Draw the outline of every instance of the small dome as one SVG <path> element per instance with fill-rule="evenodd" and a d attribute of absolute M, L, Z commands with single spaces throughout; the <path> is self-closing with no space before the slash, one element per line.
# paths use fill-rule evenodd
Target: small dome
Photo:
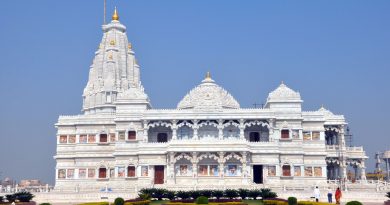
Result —
<path fill-rule="evenodd" d="M 301 101 L 301 98 L 300 93 L 295 91 L 288 87 L 282 82 L 280 86 L 276 89 L 270 93 L 269 93 L 267 101 L 269 102 L 290 101 Z"/>
<path fill-rule="evenodd" d="M 317 111 L 323 113 L 325 117 L 326 116 L 333 116 L 334 115 L 331 111 L 327 109 L 322 105 L 320 109 Z"/>
<path fill-rule="evenodd" d="M 211 79 L 209 72 L 206 77 L 202 82 L 202 83 L 190 91 L 179 103 L 177 107 L 179 109 L 239 109 L 240 107 L 239 103 L 235 100 L 233 96 L 224 89 L 215 83 L 215 81 Z"/>

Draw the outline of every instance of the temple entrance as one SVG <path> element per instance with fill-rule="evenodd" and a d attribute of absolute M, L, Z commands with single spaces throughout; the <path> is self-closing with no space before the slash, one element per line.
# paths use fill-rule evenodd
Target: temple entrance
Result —
<path fill-rule="evenodd" d="M 256 184 L 263 184 L 263 165 L 253 165 L 253 182 Z"/>
<path fill-rule="evenodd" d="M 154 184 L 164 184 L 164 166 L 155 166 L 154 169 L 155 169 L 154 172 Z"/>

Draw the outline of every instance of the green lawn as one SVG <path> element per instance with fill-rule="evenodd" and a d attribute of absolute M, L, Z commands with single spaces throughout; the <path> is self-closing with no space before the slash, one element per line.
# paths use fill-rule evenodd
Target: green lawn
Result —
<path fill-rule="evenodd" d="M 261 201 L 257 200 L 243 200 L 243 203 L 250 205 L 263 205 L 263 203 Z M 159 205 L 164 204 L 170 202 L 168 201 L 153 201 L 149 204 L 152 205 Z"/>

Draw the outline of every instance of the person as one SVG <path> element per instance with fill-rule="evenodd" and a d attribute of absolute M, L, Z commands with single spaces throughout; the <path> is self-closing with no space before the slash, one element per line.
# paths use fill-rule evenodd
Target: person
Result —
<path fill-rule="evenodd" d="M 340 189 L 341 188 L 337 188 L 336 192 L 335 193 L 336 204 L 340 204 L 341 196 L 342 198 L 342 193 Z"/>
<path fill-rule="evenodd" d="M 314 190 L 314 195 L 316 202 L 319 202 L 320 195 L 320 191 L 317 185 Z"/>
<path fill-rule="evenodd" d="M 333 196 L 331 188 L 329 186 L 327 190 L 328 192 L 328 196 L 327 194 L 328 198 L 328 203 L 332 203 L 332 194 Z"/>

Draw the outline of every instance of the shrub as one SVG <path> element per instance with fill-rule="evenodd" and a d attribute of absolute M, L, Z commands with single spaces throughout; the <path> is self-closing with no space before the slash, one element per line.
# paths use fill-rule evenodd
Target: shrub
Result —
<path fill-rule="evenodd" d="M 194 199 L 197 199 L 200 195 L 201 197 L 200 192 L 201 191 L 192 190 L 194 191 L 189 191 L 189 195 Z"/>
<path fill-rule="evenodd" d="M 288 200 L 288 205 L 297 205 L 297 198 L 293 197 L 289 197 Z"/>
<path fill-rule="evenodd" d="M 219 199 L 224 196 L 224 192 L 221 190 L 213 190 L 212 192 L 212 196 L 218 199 Z"/>
<path fill-rule="evenodd" d="M 157 198 L 158 200 L 162 200 L 164 198 L 164 194 L 168 191 L 165 189 L 155 189 L 151 196 L 153 197 L 151 198 Z"/>
<path fill-rule="evenodd" d="M 138 194 L 140 195 L 138 195 L 140 199 L 145 200 L 150 200 L 151 199 L 151 195 L 150 194 L 146 194 L 145 192 L 145 194 L 141 193 Z"/>
<path fill-rule="evenodd" d="M 13 203 L 11 202 L 15 202 L 16 198 L 17 197 L 13 194 L 11 195 L 5 195 L 7 201 Z"/>
<path fill-rule="evenodd" d="M 204 196 L 201 196 L 196 199 L 196 204 L 208 204 L 209 203 L 208 198 Z"/>
<path fill-rule="evenodd" d="M 267 189 L 262 189 L 260 190 L 261 192 L 260 196 L 264 199 L 269 199 L 278 197 L 276 193 L 271 191 L 271 189 L 265 188 Z"/>
<path fill-rule="evenodd" d="M 186 200 L 190 198 L 190 193 L 186 191 L 179 191 L 176 193 L 176 197 L 180 198 L 184 200 Z"/>
<path fill-rule="evenodd" d="M 212 197 L 212 190 L 201 190 L 200 193 L 200 195 L 205 197 L 210 198 Z"/>
<path fill-rule="evenodd" d="M 363 205 L 361 202 L 357 201 L 351 201 L 347 203 L 345 204 L 347 205 Z"/>
<path fill-rule="evenodd" d="M 118 198 L 115 199 L 114 204 L 115 205 L 124 205 L 125 202 L 123 198 L 118 197 Z"/>
<path fill-rule="evenodd" d="M 163 193 L 163 198 L 166 198 L 170 200 L 174 200 L 175 198 L 175 192 L 173 191 L 166 190 L 164 194 Z"/>
<path fill-rule="evenodd" d="M 228 189 L 224 191 L 224 196 L 230 199 L 232 199 L 238 197 L 238 192 L 236 190 L 232 189 Z"/>
<path fill-rule="evenodd" d="M 249 193 L 249 190 L 245 189 L 238 189 L 238 194 L 241 198 L 243 200 L 247 198 Z"/>
<path fill-rule="evenodd" d="M 261 191 L 256 189 L 254 190 L 249 190 L 248 195 L 248 197 L 253 198 L 251 199 L 256 200 L 256 198 L 261 196 Z"/>

